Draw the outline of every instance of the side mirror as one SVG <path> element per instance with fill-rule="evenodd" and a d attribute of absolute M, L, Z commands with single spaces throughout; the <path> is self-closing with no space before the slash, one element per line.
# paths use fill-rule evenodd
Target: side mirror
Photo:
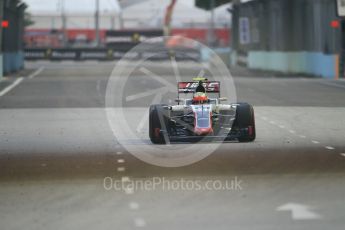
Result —
<path fill-rule="evenodd" d="M 218 101 L 223 102 L 229 100 L 225 97 L 222 97 L 218 99 L 220 100 Z"/>
<path fill-rule="evenodd" d="M 175 99 L 175 102 L 180 103 L 184 102 L 183 101 L 182 99 Z"/>

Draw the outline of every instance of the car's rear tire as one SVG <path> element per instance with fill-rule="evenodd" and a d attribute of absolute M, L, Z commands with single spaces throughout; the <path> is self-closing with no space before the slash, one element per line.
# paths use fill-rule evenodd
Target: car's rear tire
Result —
<path fill-rule="evenodd" d="M 165 105 L 152 105 L 150 106 L 149 115 L 149 136 L 152 143 L 157 144 L 166 144 L 166 142 L 165 138 L 163 132 L 167 134 L 168 124 L 167 120 L 168 120 L 167 114 L 167 110 L 162 106 L 167 106 Z"/>
<path fill-rule="evenodd" d="M 253 106 L 249 104 L 245 103 L 239 103 L 236 109 L 236 116 L 235 120 L 234 125 L 239 131 L 240 129 L 240 137 L 238 138 L 239 142 L 252 142 L 255 140 L 256 136 L 255 118 Z"/>

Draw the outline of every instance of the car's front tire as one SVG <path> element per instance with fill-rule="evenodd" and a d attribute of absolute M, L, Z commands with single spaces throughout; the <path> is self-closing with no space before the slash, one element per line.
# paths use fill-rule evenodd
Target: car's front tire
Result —
<path fill-rule="evenodd" d="M 167 129 L 168 121 L 167 123 L 168 118 L 167 111 L 163 106 L 167 106 L 165 105 L 151 105 L 149 111 L 149 136 L 152 143 L 157 144 L 166 144 L 166 142 L 165 138 L 168 136 L 164 137 L 163 132 L 165 132 L 166 134 Z"/>
<path fill-rule="evenodd" d="M 255 118 L 253 106 L 247 103 L 240 103 L 237 105 L 236 112 L 236 119 L 235 117 L 234 127 L 240 131 L 240 136 L 238 137 L 238 141 L 241 142 L 252 142 L 256 139 L 256 135 Z"/>

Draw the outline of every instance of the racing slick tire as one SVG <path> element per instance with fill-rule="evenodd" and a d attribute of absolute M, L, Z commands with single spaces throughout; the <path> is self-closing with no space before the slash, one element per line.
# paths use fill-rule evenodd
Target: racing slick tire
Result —
<path fill-rule="evenodd" d="M 236 109 L 236 116 L 234 124 L 234 126 L 240 130 L 240 136 L 238 137 L 238 141 L 241 142 L 252 142 L 256 139 L 256 134 L 255 119 L 253 106 L 247 103 L 239 103 Z"/>
<path fill-rule="evenodd" d="M 168 121 L 168 110 L 163 107 L 167 105 L 152 105 L 150 106 L 149 115 L 149 135 L 150 139 L 153 144 L 167 144 L 165 138 L 169 137 L 163 133 L 167 134 L 168 124 L 167 119 Z"/>

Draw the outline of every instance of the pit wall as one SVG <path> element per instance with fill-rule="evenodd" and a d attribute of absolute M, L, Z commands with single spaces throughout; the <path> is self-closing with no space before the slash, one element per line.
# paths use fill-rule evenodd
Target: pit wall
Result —
<path fill-rule="evenodd" d="M 291 74 L 305 74 L 323 77 L 323 78 L 336 79 L 338 78 L 339 59 L 339 55 L 329 55 L 321 53 L 313 52 L 278 52 L 256 51 L 249 51 L 247 58 L 247 67 L 251 69 L 256 69 L 268 71 L 276 71 Z M 233 55 L 234 58 L 236 55 Z"/>

